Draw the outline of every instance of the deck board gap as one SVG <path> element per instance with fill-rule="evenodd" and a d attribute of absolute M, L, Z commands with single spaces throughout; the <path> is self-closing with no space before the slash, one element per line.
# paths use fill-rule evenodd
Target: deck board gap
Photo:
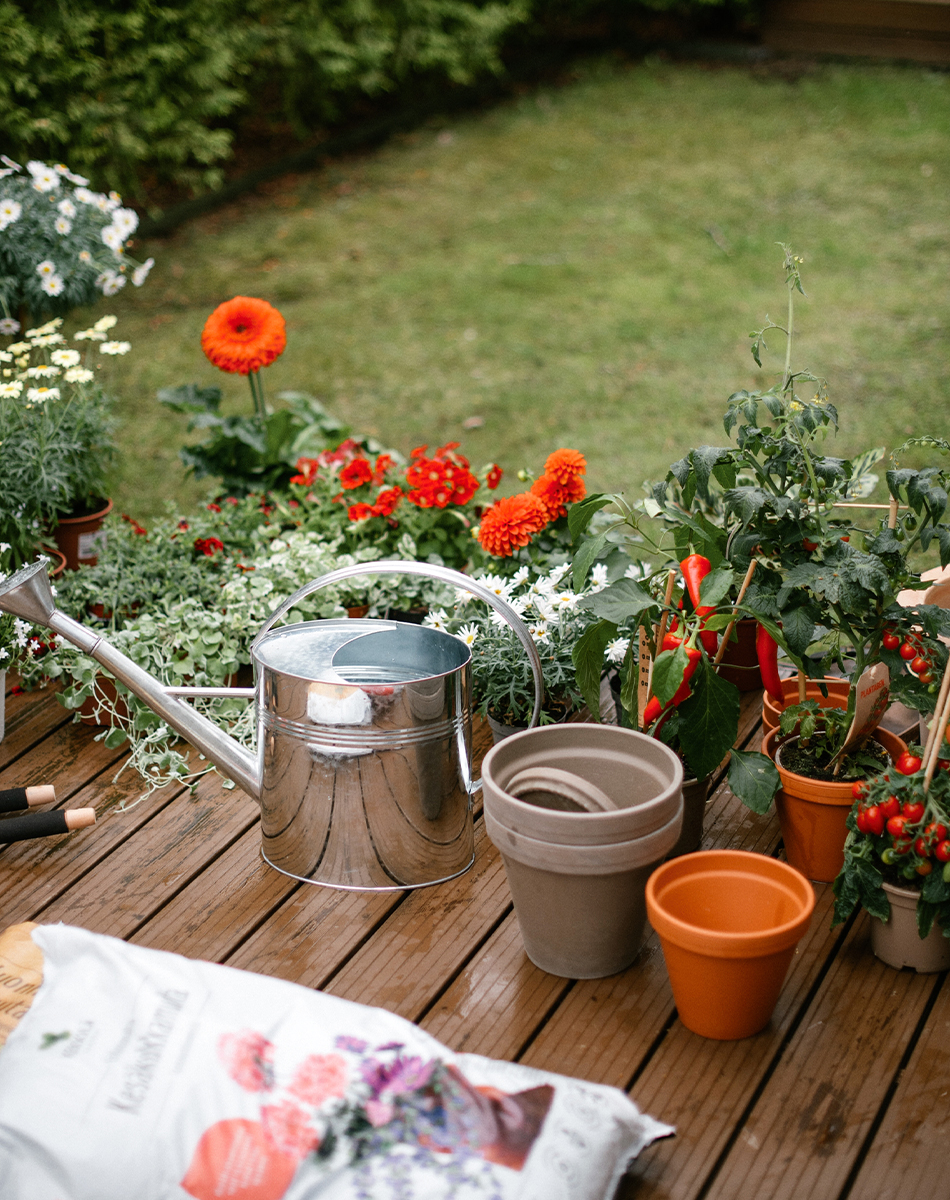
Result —
<path fill-rule="evenodd" d="M 643 1053 L 636 1067 L 622 1090 L 630 1094 L 643 1074 L 650 1062 L 665 1040 L 678 1019 L 678 1013 L 675 1007 L 672 1007 L 666 1019 L 663 1023 L 659 1031 Z"/>
<path fill-rule="evenodd" d="M 565 980 L 565 985 L 545 1011 L 533 1032 L 526 1038 L 511 1060 L 519 1063 L 543 1030 L 554 1013 L 561 1005 L 577 984 L 577 980 Z"/>
<path fill-rule="evenodd" d="M 838 1200 L 848 1200 L 868 1153 L 873 1145 L 900 1084 L 902 1076 L 908 1065 L 922 1035 L 938 997 L 947 980 L 947 973 L 944 972 L 936 978 L 929 997 L 924 1005 L 919 1019 L 910 1037 L 888 1087 L 883 1096 L 876 1114 L 869 1127 L 839 1194 Z"/>
<path fill-rule="evenodd" d="M 328 973 L 313 984 L 314 989 L 320 991 L 326 990 L 336 977 L 340 975 L 351 961 L 373 938 L 386 924 L 392 916 L 408 899 L 414 889 L 404 889 L 401 894 L 395 899 L 391 908 L 386 908 L 360 939 L 353 943 L 345 955 L 339 959 Z"/>
<path fill-rule="evenodd" d="M 284 896 L 277 900 L 274 904 L 263 910 L 260 917 L 239 939 L 235 941 L 226 955 L 219 960 L 223 964 L 227 964 L 233 956 L 240 951 L 250 938 L 254 936 L 265 923 L 273 918 L 280 909 L 298 895 L 307 884 L 300 882 Z"/>
<path fill-rule="evenodd" d="M 498 917 L 486 930 L 479 940 L 473 944 L 468 954 L 459 962 L 454 970 L 443 982 L 440 988 L 431 996 L 429 1000 L 417 1013 L 412 1019 L 417 1023 L 421 1023 L 429 1013 L 456 981 L 512 912 L 514 905 L 509 903 Z"/>

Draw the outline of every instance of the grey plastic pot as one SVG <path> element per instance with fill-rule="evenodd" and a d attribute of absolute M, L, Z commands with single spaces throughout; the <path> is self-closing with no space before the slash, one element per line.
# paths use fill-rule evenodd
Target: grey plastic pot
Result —
<path fill-rule="evenodd" d="M 920 973 L 937 973 L 950 969 L 950 939 L 944 937 L 942 928 L 935 922 L 927 938 L 921 939 L 917 930 L 916 913 L 919 891 L 896 887 L 884 882 L 883 887 L 890 903 L 891 915 L 887 922 L 871 917 L 871 948 L 876 957 L 888 965 L 898 969 L 909 967 Z"/>
<path fill-rule="evenodd" d="M 698 850 L 702 842 L 705 812 L 709 787 L 709 776 L 700 780 L 693 778 L 683 779 L 683 819 L 680 837 L 668 856 L 672 858 Z"/>
<path fill-rule="evenodd" d="M 501 852 L 527 955 L 542 970 L 567 978 L 598 978 L 621 972 L 635 959 L 643 940 L 646 915 L 644 892 L 650 873 L 676 844 L 682 825 L 682 764 L 666 746 L 640 733 L 611 726 L 578 724 L 524 731 L 496 745 L 485 758 L 482 773 L 486 832 Z M 530 767 L 542 772 L 549 767 L 572 774 L 618 807 L 605 811 L 569 811 L 565 790 L 552 783 L 548 796 L 539 786 L 517 798 L 506 789 Z"/>

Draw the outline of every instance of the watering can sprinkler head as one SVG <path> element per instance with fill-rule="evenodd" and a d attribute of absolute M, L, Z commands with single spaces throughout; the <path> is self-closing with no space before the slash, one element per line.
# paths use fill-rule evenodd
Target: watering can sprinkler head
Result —
<path fill-rule="evenodd" d="M 34 563 L 24 567 L 0 582 L 0 610 L 10 613 L 30 623 L 47 626 L 55 609 L 55 604 L 47 568 L 48 559 L 40 558 Z"/>

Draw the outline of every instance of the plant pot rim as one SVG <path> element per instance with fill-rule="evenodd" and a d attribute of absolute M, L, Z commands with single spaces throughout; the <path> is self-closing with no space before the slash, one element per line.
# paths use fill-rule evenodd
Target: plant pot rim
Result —
<path fill-rule="evenodd" d="M 58 526 L 76 524 L 97 519 L 103 519 L 113 509 L 114 501 L 110 498 L 101 497 L 92 502 L 98 506 L 77 515 L 74 510 L 69 510 L 57 515 L 56 522 Z"/>
<path fill-rule="evenodd" d="M 781 778 L 783 791 L 789 782 L 796 790 L 797 795 L 803 787 L 807 792 L 806 799 L 811 802 L 833 806 L 850 806 L 855 802 L 851 791 L 854 780 L 838 782 L 817 779 L 799 774 L 783 767 L 777 760 L 780 747 L 778 740 L 781 731 L 777 728 L 768 732 L 761 743 L 761 751 L 774 762 Z M 906 745 L 897 735 L 879 727 L 873 731 L 872 737 L 883 746 L 893 760 L 906 749 Z M 797 739 L 797 735 L 790 735 L 781 745 L 787 744 Z"/>
<path fill-rule="evenodd" d="M 652 873 L 645 889 L 648 917 L 657 934 L 684 949 L 715 958 L 755 958 L 780 953 L 799 942 L 810 923 L 816 900 L 814 890 L 803 874 L 781 860 L 742 850 L 699 851 L 669 860 Z M 751 877 L 763 880 L 774 889 L 785 893 L 797 907 L 796 915 L 778 925 L 749 931 L 722 931 L 686 921 L 668 912 L 662 898 L 681 881 L 744 879 Z"/>

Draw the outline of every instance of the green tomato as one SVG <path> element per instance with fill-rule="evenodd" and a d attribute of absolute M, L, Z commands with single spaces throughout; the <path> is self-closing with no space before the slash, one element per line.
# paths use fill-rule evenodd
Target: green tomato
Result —
<path fill-rule="evenodd" d="M 888 847 L 882 851 L 881 856 L 882 861 L 887 865 L 891 865 L 898 859 L 892 847 Z"/>

